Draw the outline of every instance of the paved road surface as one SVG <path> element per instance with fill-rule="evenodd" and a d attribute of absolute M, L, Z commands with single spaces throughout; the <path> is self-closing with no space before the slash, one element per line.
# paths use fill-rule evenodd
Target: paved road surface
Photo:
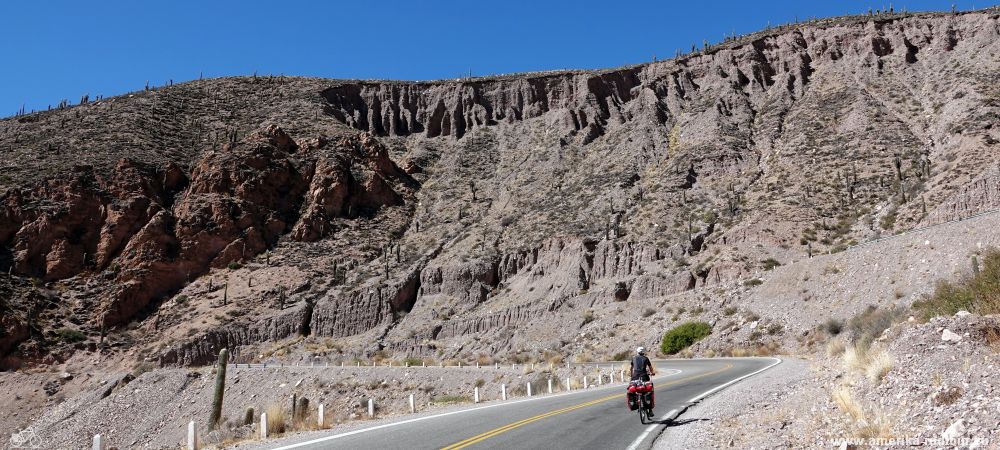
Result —
<path fill-rule="evenodd" d="M 478 449 L 648 449 L 658 434 L 691 403 L 742 378 L 777 364 L 779 360 L 772 358 L 721 358 L 711 359 L 653 361 L 659 374 L 668 374 L 654 377 L 656 401 L 654 424 L 642 426 L 637 413 L 628 411 L 624 401 L 624 385 L 616 384 L 565 393 L 489 403 L 447 413 L 416 417 L 405 417 L 383 424 L 347 432 L 331 430 L 325 434 L 313 434 L 275 441 L 266 448 L 275 449 Z"/>

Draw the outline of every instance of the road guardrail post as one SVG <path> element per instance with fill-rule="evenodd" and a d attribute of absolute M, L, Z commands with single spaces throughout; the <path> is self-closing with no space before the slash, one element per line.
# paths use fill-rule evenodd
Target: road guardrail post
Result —
<path fill-rule="evenodd" d="M 552 380 L 550 377 L 547 381 L 548 387 L 548 393 L 551 394 L 553 393 Z"/>
<path fill-rule="evenodd" d="M 268 429 L 267 416 L 266 412 L 261 414 L 260 419 L 260 439 L 267 439 L 268 435 Z"/>
<path fill-rule="evenodd" d="M 530 382 L 528 382 L 526 383 L 527 391 L 527 396 L 530 397 L 532 396 L 532 387 Z"/>
<path fill-rule="evenodd" d="M 324 404 L 320 403 L 318 407 L 317 423 L 320 429 L 324 427 L 324 415 L 325 411 L 324 408 Z"/>
<path fill-rule="evenodd" d="M 408 399 L 409 403 L 410 411 L 411 413 L 415 413 L 415 408 L 414 395 L 410 394 Z"/>
<path fill-rule="evenodd" d="M 374 417 L 374 403 L 372 398 L 368 398 L 368 413 L 369 417 Z"/>
<path fill-rule="evenodd" d="M 501 387 L 501 399 L 503 400 L 507 400 L 507 395 L 506 388 L 505 384 L 502 384 Z"/>
<path fill-rule="evenodd" d="M 583 388 L 586 389 L 588 388 L 588 381 L 586 376 L 584 376 L 583 379 Z"/>
<path fill-rule="evenodd" d="M 198 436 L 197 435 L 195 423 L 194 421 L 189 421 L 188 425 L 187 434 L 187 450 L 198 450 L 199 448 Z"/>
<path fill-rule="evenodd" d="M 569 377 L 567 377 L 566 382 L 566 391 L 571 391 L 571 378 Z"/>
<path fill-rule="evenodd" d="M 479 387 L 475 387 L 474 390 L 474 403 L 478 403 L 477 404 L 480 402 Z"/>

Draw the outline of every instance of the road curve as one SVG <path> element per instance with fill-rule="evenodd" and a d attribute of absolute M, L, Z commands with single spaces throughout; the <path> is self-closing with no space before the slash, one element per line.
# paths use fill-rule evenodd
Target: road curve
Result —
<path fill-rule="evenodd" d="M 292 450 L 380 448 L 385 449 L 579 449 L 648 449 L 657 435 L 692 403 L 731 384 L 780 363 L 777 358 L 714 358 L 706 359 L 654 361 L 657 371 L 663 375 L 655 377 L 656 406 L 654 424 L 640 425 L 638 414 L 627 410 L 624 400 L 624 386 L 620 383 L 566 393 L 478 405 L 462 410 L 413 418 L 404 417 L 379 425 L 347 432 L 332 430 L 324 433 L 279 440 L 268 444 L 263 448 Z"/>

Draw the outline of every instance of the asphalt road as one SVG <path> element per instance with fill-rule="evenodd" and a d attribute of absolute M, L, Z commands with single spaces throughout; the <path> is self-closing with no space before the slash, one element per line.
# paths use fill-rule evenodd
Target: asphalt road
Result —
<path fill-rule="evenodd" d="M 379 425 L 347 432 L 332 430 L 325 434 L 274 441 L 267 449 L 448 449 L 645 449 L 650 447 L 655 437 L 693 402 L 734 382 L 778 363 L 776 358 L 721 358 L 710 359 L 654 361 L 657 372 L 664 375 L 654 377 L 656 401 L 654 424 L 642 425 L 636 412 L 629 411 L 625 404 L 624 384 L 619 383 L 567 393 L 488 403 L 457 411 L 413 418 L 404 417 Z"/>

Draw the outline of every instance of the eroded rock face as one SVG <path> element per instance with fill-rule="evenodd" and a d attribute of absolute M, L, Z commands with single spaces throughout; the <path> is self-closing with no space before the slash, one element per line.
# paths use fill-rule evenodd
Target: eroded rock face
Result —
<path fill-rule="evenodd" d="M 88 167 L 79 167 L 68 179 L 47 181 L 39 189 L 9 191 L 2 198 L 0 241 L 11 247 L 14 271 L 52 281 L 104 271 L 111 280 L 92 316 L 96 322 L 112 328 L 129 322 L 155 302 L 209 270 L 259 254 L 286 235 L 299 240 L 317 240 L 331 231 L 330 218 L 371 212 L 388 205 L 402 205 L 403 198 L 390 183 L 404 183 L 406 176 L 389 158 L 384 146 L 369 138 L 352 137 L 330 144 L 316 145 L 306 157 L 295 154 L 299 146 L 281 129 L 272 125 L 202 157 L 187 176 L 176 164 L 158 169 L 122 159 L 109 179 L 98 176 Z"/>
<path fill-rule="evenodd" d="M 460 138 L 471 129 L 538 117 L 547 112 L 557 110 L 565 111 L 560 124 L 565 132 L 579 132 L 587 143 L 602 134 L 608 122 L 622 123 L 630 114 L 621 106 L 633 99 L 640 83 L 638 68 L 595 74 L 556 74 L 549 76 L 442 84 L 428 83 L 350 83 L 329 88 L 322 93 L 329 103 L 328 112 L 350 126 L 382 136 L 398 136 L 421 133 L 427 137 L 450 136 Z"/>

